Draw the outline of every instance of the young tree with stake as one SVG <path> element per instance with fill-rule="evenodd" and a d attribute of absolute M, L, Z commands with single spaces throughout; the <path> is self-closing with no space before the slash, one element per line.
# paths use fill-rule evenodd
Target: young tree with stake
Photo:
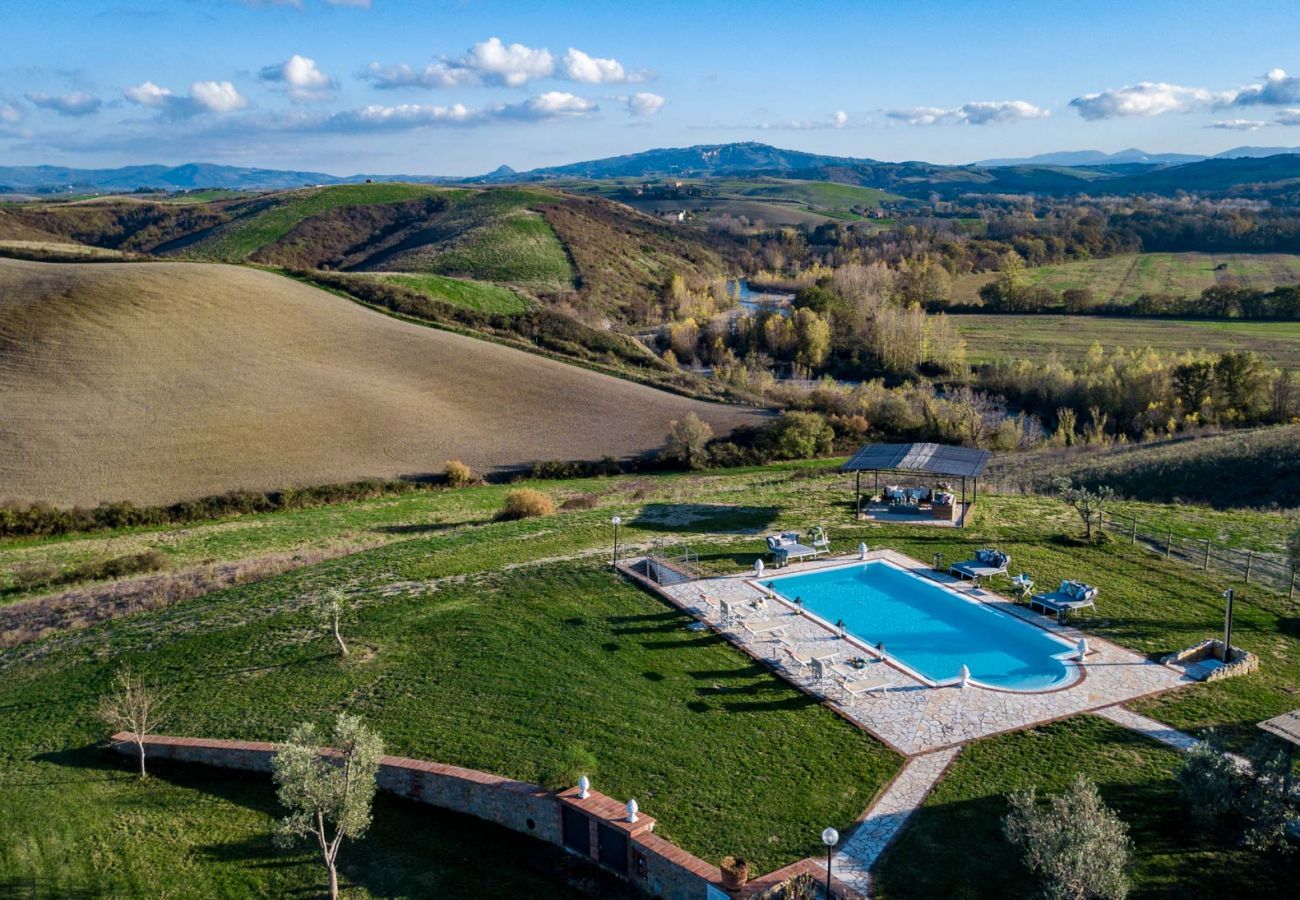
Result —
<path fill-rule="evenodd" d="M 139 774 L 141 779 L 147 778 L 146 763 L 145 738 L 149 732 L 157 729 L 163 721 L 161 708 L 166 698 L 162 691 L 149 685 L 127 665 L 117 672 L 111 690 L 101 698 L 99 705 L 99 718 L 115 730 L 129 732 L 138 750 Z"/>
<path fill-rule="evenodd" d="M 340 649 L 341 655 L 347 656 L 349 651 L 341 635 L 340 628 L 341 619 L 347 615 L 350 609 L 350 602 L 346 594 L 338 588 L 330 588 L 324 592 L 319 602 L 318 611 L 324 626 L 332 631 L 333 636 Z"/>
<path fill-rule="evenodd" d="M 289 811 L 277 827 L 276 842 L 282 845 L 290 845 L 300 838 L 311 837 L 318 843 L 329 878 L 330 898 L 338 898 L 337 857 L 344 839 L 361 837 L 369 828 L 379 760 L 383 752 L 382 739 L 364 725 L 359 717 L 342 713 L 337 717 L 332 736 L 333 750 L 322 747 L 315 726 L 309 723 L 300 724 L 274 756 L 273 767 L 279 800 Z"/>

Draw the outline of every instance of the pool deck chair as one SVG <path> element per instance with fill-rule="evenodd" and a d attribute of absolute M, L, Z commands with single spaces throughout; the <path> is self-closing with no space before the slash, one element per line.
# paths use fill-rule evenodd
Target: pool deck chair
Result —
<path fill-rule="evenodd" d="M 829 539 L 824 529 L 820 526 L 815 526 L 810 531 L 809 536 L 812 548 L 818 553 L 830 554 Z"/>
<path fill-rule="evenodd" d="M 1059 623 L 1064 623 L 1067 613 L 1081 609 L 1095 607 L 1095 600 L 1099 589 L 1076 581 L 1063 581 L 1055 592 L 1032 595 L 1029 602 L 1030 608 L 1040 608 L 1045 612 L 1055 612 Z"/>
<path fill-rule="evenodd" d="M 846 679 L 841 682 L 842 689 L 855 700 L 860 696 L 875 691 L 887 693 L 890 682 L 886 679 L 877 677 L 852 680 Z"/>
<path fill-rule="evenodd" d="M 800 671 L 806 670 L 813 664 L 813 657 L 800 652 L 786 641 L 783 636 L 778 636 L 778 640 L 781 644 L 780 652 L 789 660 L 798 667 Z"/>
<path fill-rule="evenodd" d="M 814 558 L 818 556 L 819 552 L 816 548 L 805 545 L 799 542 L 800 536 L 796 533 L 789 532 L 778 535 L 771 535 L 766 538 L 769 554 L 777 567 L 787 565 L 791 562 L 810 557 Z"/>
<path fill-rule="evenodd" d="M 751 634 L 755 636 L 772 635 L 788 627 L 788 623 L 780 619 L 770 618 L 753 621 L 747 621 L 743 623 L 743 627 Z"/>
<path fill-rule="evenodd" d="M 953 564 L 950 568 L 950 572 L 960 577 L 970 578 L 977 582 L 981 579 L 1007 574 L 1007 568 L 1011 559 L 1009 555 L 996 550 L 988 549 L 982 549 L 977 551 L 973 559 Z"/>

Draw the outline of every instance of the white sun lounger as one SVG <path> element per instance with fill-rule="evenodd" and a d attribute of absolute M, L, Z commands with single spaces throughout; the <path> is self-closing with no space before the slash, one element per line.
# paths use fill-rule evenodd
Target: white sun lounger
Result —
<path fill-rule="evenodd" d="M 755 621 L 748 621 L 743 623 L 743 627 L 750 633 L 756 636 L 772 634 L 787 627 L 787 623 L 780 619 L 769 618 Z"/>
<path fill-rule="evenodd" d="M 845 680 L 841 682 L 842 689 L 854 699 L 864 694 L 874 691 L 888 692 L 889 682 L 883 678 L 876 677 L 853 680 Z"/>

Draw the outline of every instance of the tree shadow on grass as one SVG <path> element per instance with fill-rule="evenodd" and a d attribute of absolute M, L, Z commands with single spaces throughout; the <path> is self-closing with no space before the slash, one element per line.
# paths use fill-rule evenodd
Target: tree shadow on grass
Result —
<path fill-rule="evenodd" d="M 396 535 L 418 535 L 438 533 L 460 527 L 463 523 L 407 523 L 401 524 L 379 526 L 372 529 L 372 532 Z"/>
<path fill-rule="evenodd" d="M 694 648 L 711 647 L 722 645 L 726 643 L 722 637 L 715 633 L 702 633 L 697 635 L 670 640 L 648 640 L 640 642 L 640 646 L 644 649 L 653 651 L 676 650 L 685 650 Z"/>
<path fill-rule="evenodd" d="M 606 617 L 606 622 L 616 627 L 611 627 L 611 634 L 620 635 L 664 633 L 678 631 L 685 627 L 688 621 L 682 614 L 674 611 L 666 611 L 661 613 Z"/>
<path fill-rule="evenodd" d="M 776 520 L 780 509 L 769 506 L 732 506 L 713 504 L 671 503 L 652 503 L 645 506 L 631 524 L 639 528 L 660 532 L 683 533 L 713 533 L 756 534 Z"/>

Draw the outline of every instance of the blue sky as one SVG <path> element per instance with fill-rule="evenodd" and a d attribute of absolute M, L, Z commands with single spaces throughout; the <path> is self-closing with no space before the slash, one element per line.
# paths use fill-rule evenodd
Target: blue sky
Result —
<path fill-rule="evenodd" d="M 1214 152 L 1240 145 L 1300 146 L 1300 31 L 1300 6 L 1292 2 L 1091 2 L 915 0 L 900 2 L 535 2 L 367 0 L 119 0 L 0 0 L 0 163 L 96 166 L 201 161 L 350 173 L 477 174 L 504 163 L 522 169 L 666 146 L 750 140 L 812 151 L 885 159 L 951 162 L 1070 149 Z"/>

